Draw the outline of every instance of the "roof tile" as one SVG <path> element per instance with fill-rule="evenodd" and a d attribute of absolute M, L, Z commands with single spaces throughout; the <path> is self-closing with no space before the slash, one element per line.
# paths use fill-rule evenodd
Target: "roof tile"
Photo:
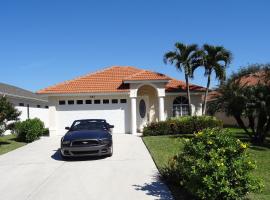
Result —
<path fill-rule="evenodd" d="M 168 80 L 169 82 L 166 88 L 169 92 L 184 90 L 185 86 L 184 82 L 173 79 L 163 74 L 158 73 L 129 66 L 113 66 L 108 68 L 76 78 L 72 80 L 57 84 L 38 91 L 37 94 L 54 94 L 77 93 L 90 93 L 125 92 L 129 92 L 129 84 L 123 82 L 126 80 L 132 81 L 133 80 Z M 199 86 L 191 85 L 191 90 L 200 90 L 203 88 Z"/>

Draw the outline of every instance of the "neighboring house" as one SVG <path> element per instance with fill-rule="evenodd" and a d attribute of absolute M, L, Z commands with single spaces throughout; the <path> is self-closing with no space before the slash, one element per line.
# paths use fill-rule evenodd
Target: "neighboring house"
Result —
<path fill-rule="evenodd" d="M 65 126 L 70 126 L 74 119 L 101 118 L 105 119 L 111 124 L 115 126 L 113 133 L 129 133 L 136 134 L 141 131 L 144 126 L 150 122 L 164 120 L 169 117 L 187 115 L 188 113 L 188 101 L 186 97 L 185 82 L 173 79 L 163 74 L 128 66 L 114 66 L 76 78 L 72 80 L 57 84 L 39 91 L 37 93 L 48 97 L 49 103 L 49 122 L 50 134 L 63 134 Z M 204 87 L 190 84 L 192 103 L 192 115 L 201 115 L 202 103 L 202 96 L 204 91 Z"/>
<path fill-rule="evenodd" d="M 240 80 L 237 80 L 241 86 L 254 86 L 260 84 L 266 84 L 270 85 L 270 81 L 267 79 L 266 75 L 267 74 L 262 71 L 251 74 L 247 74 L 243 76 Z M 234 117 L 232 116 L 227 116 L 226 113 L 222 112 L 216 112 L 214 116 L 219 119 L 222 120 L 224 125 L 229 125 L 233 126 L 238 125 Z M 221 94 L 216 91 L 211 91 L 213 92 L 210 92 L 207 98 L 207 101 L 210 102 L 215 100 L 215 99 Z M 248 118 L 243 117 L 242 119 L 245 125 L 248 125 L 249 121 L 248 122 Z"/>
<path fill-rule="evenodd" d="M 0 96 L 5 96 L 20 112 L 21 110 L 20 120 L 25 120 L 29 118 L 34 118 L 36 117 L 41 119 L 44 123 L 47 128 L 48 126 L 48 101 L 46 97 L 42 97 L 30 91 L 17 87 L 3 83 L 0 83 Z"/>

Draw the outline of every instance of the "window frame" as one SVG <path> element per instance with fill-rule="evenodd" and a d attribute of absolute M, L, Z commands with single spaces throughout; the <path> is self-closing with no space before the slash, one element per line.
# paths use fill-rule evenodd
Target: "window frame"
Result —
<path fill-rule="evenodd" d="M 84 101 L 80 99 L 78 100 L 76 100 L 76 104 L 78 105 L 82 105 Z M 80 103 L 79 104 L 79 102 L 80 102 Z"/>
<path fill-rule="evenodd" d="M 58 105 L 66 105 L 66 100 L 59 100 Z"/>
<path fill-rule="evenodd" d="M 69 100 L 67 101 L 68 105 L 74 105 L 75 103 L 75 101 L 73 100 Z"/>
<path fill-rule="evenodd" d="M 127 103 L 127 99 L 120 99 L 120 103 L 122 104 L 126 104 Z M 123 103 L 123 101 L 124 101 L 124 102 Z"/>
<path fill-rule="evenodd" d="M 94 104 L 100 104 L 101 104 L 101 100 L 99 99 L 94 99 Z M 98 102 L 99 103 L 97 103 L 97 102 Z"/>
<path fill-rule="evenodd" d="M 118 102 L 118 99 L 113 99 L 111 100 L 112 104 L 118 104 L 119 100 Z M 113 101 L 117 100 L 116 101 L 116 102 Z"/>

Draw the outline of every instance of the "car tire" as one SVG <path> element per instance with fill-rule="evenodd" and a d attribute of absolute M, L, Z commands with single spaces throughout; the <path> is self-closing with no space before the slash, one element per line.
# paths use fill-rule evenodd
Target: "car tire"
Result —
<path fill-rule="evenodd" d="M 60 153 L 62 160 L 68 160 L 68 157 L 64 155 L 61 153 Z"/>

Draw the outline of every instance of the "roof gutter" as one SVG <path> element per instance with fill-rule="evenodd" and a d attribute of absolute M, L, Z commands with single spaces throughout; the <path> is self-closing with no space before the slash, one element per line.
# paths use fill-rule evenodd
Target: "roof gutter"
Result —
<path fill-rule="evenodd" d="M 45 97 L 58 96 L 99 96 L 114 95 L 129 95 L 129 92 L 112 92 L 108 93 L 54 93 L 42 94 L 38 94 Z"/>
<path fill-rule="evenodd" d="M 13 97 L 17 98 L 26 99 L 31 99 L 32 100 L 46 102 L 46 103 L 49 101 L 45 100 L 32 97 L 27 97 L 13 94 L 0 92 L 0 95 Z"/>

